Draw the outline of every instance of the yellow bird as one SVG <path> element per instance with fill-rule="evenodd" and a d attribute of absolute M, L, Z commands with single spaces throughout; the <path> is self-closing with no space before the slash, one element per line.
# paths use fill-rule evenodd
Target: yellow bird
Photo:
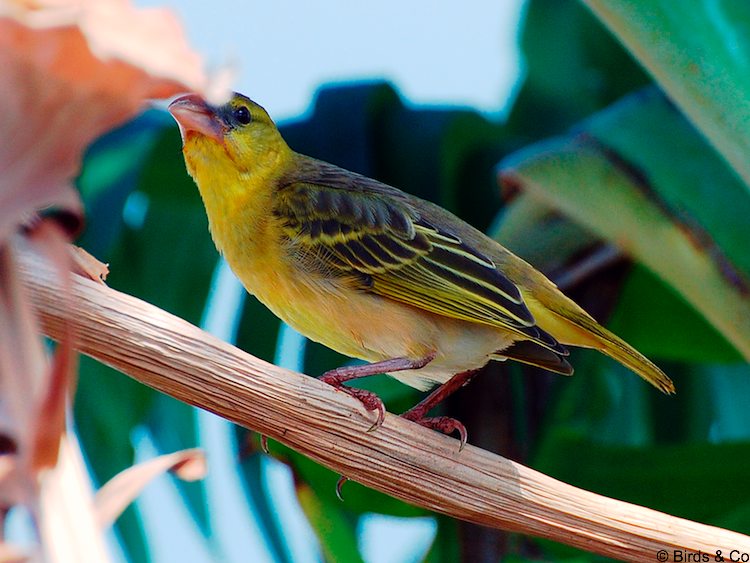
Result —
<path fill-rule="evenodd" d="M 604 328 L 532 266 L 446 210 L 377 181 L 292 151 L 265 110 L 243 95 L 234 94 L 228 103 L 215 108 L 193 93 L 176 99 L 168 108 L 180 126 L 186 165 L 202 196 L 214 242 L 244 286 L 279 317 L 306 336 L 348 356 L 365 360 L 369 364 L 335 369 L 323 375 L 322 380 L 358 398 L 368 410 L 379 412 L 376 426 L 383 422 L 384 410 L 380 398 L 369 392 L 344 386 L 344 381 L 384 372 L 422 391 L 440 385 L 431 395 L 401 416 L 445 433 L 459 432 L 464 443 L 467 435 L 462 423 L 447 417 L 427 418 L 428 411 L 491 360 L 512 359 L 566 375 L 573 374 L 565 345 L 594 348 L 615 359 L 665 393 L 674 393 L 673 382 L 654 364 L 614 334 Z"/>

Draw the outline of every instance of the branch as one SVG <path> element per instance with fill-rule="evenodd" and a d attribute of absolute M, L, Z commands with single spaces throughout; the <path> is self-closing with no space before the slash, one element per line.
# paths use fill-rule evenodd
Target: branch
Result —
<path fill-rule="evenodd" d="M 750 537 L 689 521 L 605 497 L 564 484 L 524 466 L 472 446 L 458 452 L 458 441 L 390 414 L 378 431 L 367 432 L 373 421 L 356 400 L 311 377 L 271 365 L 213 337 L 185 321 L 140 300 L 79 276 L 73 276 L 72 287 L 76 326 L 79 350 L 155 389 L 261 433 L 358 482 L 415 505 L 481 525 L 543 537 L 606 556 L 633 561 L 653 561 L 660 550 L 667 550 L 671 561 L 673 550 L 727 554 L 734 549 L 750 554 Z M 60 299 L 60 283 L 40 259 L 26 252 L 22 261 L 22 276 L 40 316 L 44 332 L 54 339 L 62 337 L 66 311 Z"/>

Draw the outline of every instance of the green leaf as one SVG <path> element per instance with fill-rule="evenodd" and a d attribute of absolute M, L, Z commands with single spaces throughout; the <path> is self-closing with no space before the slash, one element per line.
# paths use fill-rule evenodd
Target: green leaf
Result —
<path fill-rule="evenodd" d="M 523 142 L 559 132 L 612 102 L 623 95 L 648 83 L 648 77 L 619 42 L 615 40 L 603 25 L 578 2 L 554 0 L 530 0 L 527 4 L 521 35 L 521 46 L 525 63 L 525 78 L 508 120 L 508 128 Z"/>
<path fill-rule="evenodd" d="M 696 439 L 716 443 L 743 441 L 750 440 L 750 416 L 745 399 L 750 392 L 750 366 L 746 364 L 735 364 L 733 365 L 711 365 L 692 367 L 692 374 L 688 410 L 683 416 L 689 423 L 689 431 Z"/>
<path fill-rule="evenodd" d="M 319 495 L 309 484 L 301 481 L 296 484 L 297 496 L 301 506 L 320 542 L 325 560 L 331 562 L 357 563 L 363 561 L 359 551 L 356 532 L 356 523 L 349 518 L 340 507 L 340 503 L 337 499 Z"/>
<path fill-rule="evenodd" d="M 636 266 L 628 276 L 614 311 L 607 323 L 608 327 L 644 354 L 669 360 L 698 361 L 737 361 L 742 357 L 703 317 L 678 294 L 643 267 Z M 553 208 L 528 193 L 521 193 L 499 215 L 489 235 L 548 275 L 560 271 L 571 259 L 596 243 L 599 239 L 578 224 L 568 219 Z"/>
<path fill-rule="evenodd" d="M 276 346 L 280 323 L 278 318 L 252 295 L 247 295 L 244 301 L 243 309 L 238 327 L 235 345 L 245 351 L 269 362 L 274 362 Z"/>
<path fill-rule="evenodd" d="M 327 371 L 350 363 L 353 360 L 319 343 L 308 340 L 305 345 L 304 372 L 312 376 L 318 377 Z"/>
<path fill-rule="evenodd" d="M 148 158 L 142 160 L 142 167 L 139 179 L 139 189 L 148 195 L 149 199 L 157 204 L 172 205 L 194 209 L 196 213 L 206 216 L 197 187 L 186 171 L 184 161 L 182 157 L 182 144 L 179 130 L 174 121 L 167 112 L 161 111 L 160 115 L 169 125 L 162 128 L 159 134 L 153 141 L 153 148 L 148 154 Z M 207 234 L 207 230 L 202 234 Z"/>
<path fill-rule="evenodd" d="M 608 327 L 645 355 L 671 360 L 694 362 L 739 362 L 742 357 L 713 326 L 678 294 L 645 268 L 637 266 L 632 271 L 624 285 L 617 305 L 608 323 Z"/>
<path fill-rule="evenodd" d="M 472 111 L 447 108 L 433 109 L 413 109 L 403 104 L 393 86 L 384 82 L 322 88 L 317 95 L 310 119 L 280 126 L 283 136 L 295 150 L 374 178 L 426 199 L 436 202 L 482 228 L 488 224 L 500 203 L 491 169 L 506 147 L 504 128 L 487 120 Z"/>
<path fill-rule="evenodd" d="M 552 207 L 526 193 L 521 193 L 497 217 L 488 234 L 507 248 L 542 271 L 548 274 L 563 267 L 575 255 L 596 244 L 600 239 L 584 228 L 562 215 Z"/>
<path fill-rule="evenodd" d="M 415 110 L 403 106 L 391 111 L 383 120 L 377 136 L 381 165 L 376 178 L 422 198 L 435 202 L 480 228 L 486 228 L 501 203 L 491 172 L 492 165 L 503 152 L 507 136 L 504 129 L 468 110 Z"/>
<path fill-rule="evenodd" d="M 107 282 L 117 289 L 136 296 L 194 323 L 200 321 L 217 257 L 216 251 L 207 233 L 206 218 L 201 209 L 175 204 L 162 204 L 150 202 L 144 222 L 140 228 L 124 228 L 122 239 L 110 261 L 110 276 Z"/>
<path fill-rule="evenodd" d="M 624 98 L 611 108 L 596 115 L 582 124 L 583 129 L 601 144 L 602 151 L 612 163 L 631 176 L 631 182 L 655 205 L 660 205 L 663 212 L 692 237 L 694 245 L 714 253 L 714 259 L 727 277 L 732 277 L 732 269 L 739 269 L 737 276 L 747 275 L 750 270 L 750 255 L 747 251 L 747 241 L 750 234 L 750 223 L 747 219 L 750 208 L 750 197 L 745 188 L 721 159 L 716 156 L 696 129 L 653 87 Z M 733 280 L 739 285 L 743 280 Z"/>
<path fill-rule="evenodd" d="M 137 118 L 101 137 L 88 150 L 84 158 L 81 174 L 76 182 L 84 200 L 87 217 L 84 234 L 78 243 L 100 259 L 108 257 L 119 236 L 123 218 L 123 208 L 127 198 L 137 186 L 146 160 L 168 124 L 166 113 L 158 111 L 148 111 Z"/>
<path fill-rule="evenodd" d="M 750 186 L 750 108 L 750 3 L 741 1 L 695 0 L 687 3 L 664 0 L 613 2 L 606 0 L 585 0 L 588 5 L 655 78 L 670 97 L 710 141 L 717 150 L 745 181 L 746 187 Z"/>
<path fill-rule="evenodd" d="M 97 235 L 111 241 L 98 257 L 109 263 L 111 273 L 108 283 L 114 287 L 153 303 L 195 323 L 200 320 L 217 254 L 208 234 L 207 219 L 196 188 L 186 173 L 180 154 L 180 143 L 178 131 L 166 112 L 148 113 L 97 142 L 88 154 L 80 182 L 89 209 L 88 223 L 91 239 L 84 237 L 84 243 L 102 247 Z M 139 220 L 123 226 L 122 220 L 127 198 L 139 195 Z"/>
<path fill-rule="evenodd" d="M 281 124 L 280 129 L 284 138 L 294 150 L 368 176 L 377 177 L 378 155 L 373 148 L 376 131 L 385 116 L 402 105 L 396 90 L 387 82 L 355 83 L 333 87 L 323 87 L 316 93 L 312 114 L 305 120 Z"/>
<path fill-rule="evenodd" d="M 656 413 L 675 414 L 671 409 L 680 401 L 688 397 L 682 378 L 676 381 L 680 390 L 677 399 L 654 393 L 652 389 L 636 378 L 624 367 L 594 350 L 577 349 L 571 352 L 571 361 L 576 369 L 574 377 L 557 380 L 555 400 L 549 405 L 536 447 L 544 447 L 548 439 L 562 429 L 596 439 L 598 443 L 631 446 L 643 446 L 657 443 L 659 428 Z M 675 441 L 675 434 L 682 438 L 684 433 L 683 427 L 673 420 L 667 428 L 669 435 L 663 439 Z"/>
<path fill-rule="evenodd" d="M 709 320 L 745 357 L 750 358 L 750 286 L 747 275 L 750 270 L 750 255 L 745 250 L 745 241 L 750 240 L 750 196 L 736 178 L 705 144 L 703 140 L 657 92 L 647 91 L 630 97 L 588 121 L 578 135 L 559 138 L 535 145 L 502 162 L 501 180 L 528 190 L 532 195 L 559 209 L 593 232 L 617 244 L 655 273 Z"/>

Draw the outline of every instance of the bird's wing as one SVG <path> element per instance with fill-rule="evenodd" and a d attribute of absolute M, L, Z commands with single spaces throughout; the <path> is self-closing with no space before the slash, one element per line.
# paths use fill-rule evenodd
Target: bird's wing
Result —
<path fill-rule="evenodd" d="M 287 237 L 297 253 L 316 260 L 321 270 L 334 275 L 355 276 L 361 281 L 361 289 L 444 316 L 491 325 L 511 331 L 559 353 L 567 354 L 567 350 L 550 335 L 538 328 L 517 286 L 508 279 L 491 259 L 465 243 L 460 237 L 426 221 L 400 192 L 376 193 L 372 190 L 330 185 L 306 182 L 294 182 L 279 189 L 275 213 L 282 223 Z"/>

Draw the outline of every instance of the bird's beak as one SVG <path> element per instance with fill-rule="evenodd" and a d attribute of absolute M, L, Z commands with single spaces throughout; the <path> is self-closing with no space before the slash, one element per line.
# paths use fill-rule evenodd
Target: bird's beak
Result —
<path fill-rule="evenodd" d="M 195 132 L 223 143 L 226 127 L 213 108 L 207 104 L 205 100 L 196 94 L 189 94 L 180 97 L 173 101 L 167 108 L 178 123 L 183 142 L 186 140 L 188 133 Z"/>

